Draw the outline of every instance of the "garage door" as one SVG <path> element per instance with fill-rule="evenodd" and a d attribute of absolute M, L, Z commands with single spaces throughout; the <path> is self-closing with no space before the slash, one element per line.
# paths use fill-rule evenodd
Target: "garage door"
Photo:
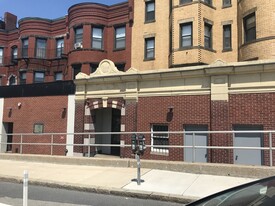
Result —
<path fill-rule="evenodd" d="M 234 162 L 235 164 L 256 165 L 262 165 L 263 163 L 263 151 L 259 150 L 248 150 L 234 149 Z M 235 133 L 234 144 L 234 146 L 239 147 L 262 147 L 263 145 L 263 134 L 261 133 Z M 262 127 L 244 126 L 237 126 L 233 128 L 236 131 L 245 131 L 258 130 L 262 130 Z"/>
<path fill-rule="evenodd" d="M 184 161 L 187 162 L 196 162 L 207 162 L 207 149 L 195 149 L 194 154 L 192 148 L 184 148 Z M 207 146 L 207 141 L 208 137 L 207 133 L 195 133 L 194 136 L 194 145 L 199 146 Z M 189 131 L 207 131 L 207 126 L 186 126 L 185 129 L 186 132 Z M 185 134 L 184 139 L 184 145 L 188 146 L 192 146 L 193 144 L 193 133 L 187 133 Z"/>

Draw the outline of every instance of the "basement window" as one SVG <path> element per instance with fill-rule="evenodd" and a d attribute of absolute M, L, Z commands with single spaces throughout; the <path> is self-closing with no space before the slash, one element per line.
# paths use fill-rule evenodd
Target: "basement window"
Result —
<path fill-rule="evenodd" d="M 163 132 L 168 132 L 168 125 L 160 125 L 156 124 L 151 126 L 151 145 L 153 145 L 153 147 L 151 147 L 151 151 L 154 152 L 166 154 L 170 151 L 169 150 L 167 147 L 158 147 L 154 145 L 166 146 L 164 145 L 169 145 L 169 137 L 168 133 L 160 133 Z M 158 132 L 159 133 L 154 133 L 154 132 Z"/>

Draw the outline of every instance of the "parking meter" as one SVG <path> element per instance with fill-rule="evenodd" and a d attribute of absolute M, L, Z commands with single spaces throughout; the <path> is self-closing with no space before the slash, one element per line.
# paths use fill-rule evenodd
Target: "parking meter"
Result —
<path fill-rule="evenodd" d="M 136 153 L 137 149 L 138 142 L 137 141 L 137 135 L 136 134 L 132 134 L 131 139 L 131 146 L 133 153 Z"/>
<path fill-rule="evenodd" d="M 145 149 L 146 149 L 145 142 L 145 136 L 142 134 L 141 133 L 138 137 L 138 138 L 139 151 L 142 155 Z"/>

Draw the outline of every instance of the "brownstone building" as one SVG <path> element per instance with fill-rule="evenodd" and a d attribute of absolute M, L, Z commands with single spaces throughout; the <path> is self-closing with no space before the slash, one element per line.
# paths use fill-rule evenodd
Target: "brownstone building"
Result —
<path fill-rule="evenodd" d="M 63 81 L 53 82 L 65 84 L 62 95 L 58 93 L 48 101 L 50 94 L 40 97 L 48 109 L 54 101 L 60 101 L 60 107 L 54 108 L 55 119 L 61 118 L 60 124 L 50 126 L 50 122 L 39 124 L 48 116 L 47 111 L 39 121 L 30 119 L 29 128 L 23 132 L 33 132 L 34 125 L 38 124 L 37 128 L 45 127 L 46 132 L 62 131 L 69 133 L 108 132 L 148 132 L 199 131 L 195 134 L 146 134 L 146 145 L 153 145 L 145 151 L 144 158 L 167 160 L 269 165 L 271 159 L 269 153 L 257 150 L 197 149 L 194 154 L 191 149 L 158 147 L 156 145 L 180 145 L 191 146 L 193 135 L 198 146 L 237 146 L 270 147 L 268 135 L 259 133 L 207 134 L 200 131 L 275 130 L 274 95 L 275 90 L 274 29 L 273 13 L 275 5 L 272 1 L 246 0 L 235 1 L 227 0 L 157 0 L 131 1 L 111 6 L 106 6 L 99 4 L 78 4 L 69 8 L 67 17 L 54 20 L 27 18 L 19 21 L 19 28 L 5 26 L 5 30 L 0 30 L 0 47 L 5 58 L 7 53 L 13 54 L 11 58 L 3 59 L 4 64 L 0 69 L 3 85 L 19 84 L 18 75 L 11 72 L 26 72 L 26 83 L 33 83 L 36 77 L 45 77 L 44 81 L 65 80 L 75 79 L 76 91 L 69 82 Z M 99 144 L 131 144 L 130 135 L 104 134 L 102 135 L 77 135 L 57 136 L 56 142 L 83 144 L 89 142 Z M 1 96 L 0 105 L 3 109 L 3 123 L 14 122 L 13 129 L 20 118 L 11 121 L 10 107 L 13 115 L 14 110 L 20 112 L 19 103 L 23 100 L 31 102 L 32 98 L 21 96 L 20 101 L 14 101 L 14 97 Z M 92 147 L 90 151 L 92 155 L 99 153 L 131 157 L 131 148 L 117 147 Z M 68 148 L 68 155 L 88 155 L 87 147 L 58 148 L 55 154 L 61 154 Z M 17 60 L 9 65 L 4 62 L 8 59 Z M 12 39 L 7 43 L 5 35 Z M 29 148 L 25 152 L 36 153 Z M 21 128 L 12 132 L 22 132 Z"/>
<path fill-rule="evenodd" d="M 131 2 L 127 2 L 110 6 L 92 3 L 83 3 L 74 5 L 69 8 L 67 16 L 56 19 L 48 19 L 28 17 L 19 20 L 17 29 L 17 17 L 7 12 L 5 13 L 4 20 L 0 22 L 0 77 L 1 119 L 3 123 L 1 126 L 2 142 L 21 142 L 19 136 L 4 135 L 10 133 L 34 133 L 38 132 L 49 133 L 74 133 L 74 87 L 73 80 L 78 72 L 82 72 L 88 74 L 93 73 L 102 59 L 111 59 L 120 71 L 127 71 L 131 65 L 131 28 L 133 19 Z M 21 152 L 18 145 L 7 146 L 2 144 L 1 153 L 6 151 L 32 153 L 50 153 L 49 148 L 43 149 L 36 147 L 25 147 Z M 65 143 L 74 143 L 73 136 L 55 136 L 56 142 Z M 43 140 L 31 135 L 27 141 L 50 142 L 51 137 Z M 57 151 L 52 151 L 53 154 L 65 154 L 66 147 L 62 147 Z M 68 154 L 73 156 L 73 151 L 68 148 Z"/>

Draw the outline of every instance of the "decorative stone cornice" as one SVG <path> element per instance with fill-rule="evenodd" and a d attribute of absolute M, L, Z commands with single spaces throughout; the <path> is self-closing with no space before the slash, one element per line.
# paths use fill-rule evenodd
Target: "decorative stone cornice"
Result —
<path fill-rule="evenodd" d="M 95 72 L 89 75 L 79 73 L 76 77 L 75 83 L 77 87 L 76 96 L 81 99 L 86 98 L 119 97 L 126 99 L 137 99 L 140 97 L 165 96 L 182 95 L 211 95 L 213 101 L 223 100 L 227 101 L 229 94 L 261 92 L 275 92 L 275 61 L 268 60 L 266 61 L 241 62 L 235 63 L 228 63 L 218 60 L 210 65 L 187 67 L 173 69 L 169 69 L 146 71 L 142 71 L 132 68 L 125 72 L 121 72 L 115 67 L 114 63 L 108 60 L 103 60 Z"/>

